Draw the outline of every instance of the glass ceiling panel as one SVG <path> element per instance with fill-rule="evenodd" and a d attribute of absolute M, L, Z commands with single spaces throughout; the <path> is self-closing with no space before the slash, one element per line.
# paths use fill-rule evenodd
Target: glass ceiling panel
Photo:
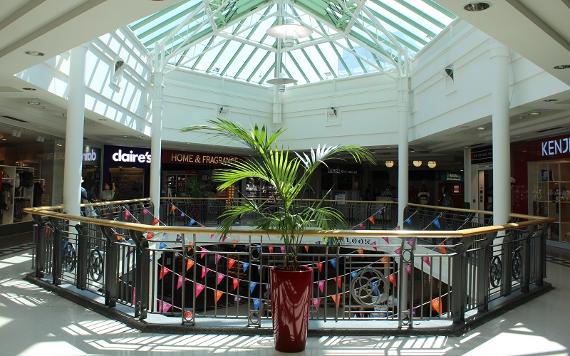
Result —
<path fill-rule="evenodd" d="M 276 1 L 260 0 L 182 0 L 173 6 L 134 22 L 128 26 L 150 52 L 160 43 L 168 64 L 207 73 L 265 85 L 267 80 L 274 78 L 277 67 L 276 54 L 282 53 L 281 75 L 297 79 L 297 85 L 362 74 L 396 70 L 405 61 L 409 60 L 454 20 L 455 15 L 432 0 L 287 0 L 284 10 L 286 16 L 313 29 L 312 35 L 304 39 L 281 41 L 280 50 L 276 39 L 267 35 L 267 30 L 277 22 L 278 6 Z"/>

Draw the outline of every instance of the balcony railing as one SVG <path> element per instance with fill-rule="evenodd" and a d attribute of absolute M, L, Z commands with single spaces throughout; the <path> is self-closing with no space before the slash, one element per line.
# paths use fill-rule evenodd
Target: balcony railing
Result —
<path fill-rule="evenodd" d="M 491 212 L 425 206 L 409 204 L 403 230 L 395 227 L 396 204 L 389 202 L 327 201 L 344 213 L 352 228 L 348 230 L 307 232 L 298 248 L 300 263 L 313 269 L 310 329 L 312 333 L 411 332 L 456 331 L 485 315 L 532 296 L 545 289 L 545 241 L 551 219 L 512 214 L 512 224 L 490 226 Z M 248 227 L 251 221 L 246 218 L 225 237 L 216 228 L 219 215 L 235 201 L 220 199 L 163 199 L 161 221 L 152 214 L 154 210 L 148 199 L 83 205 L 82 210 L 92 217 L 64 215 L 60 207 L 30 208 L 35 220 L 34 273 L 28 277 L 37 283 L 103 308 L 107 313 L 110 308 L 124 320 L 146 329 L 154 327 L 156 331 L 180 327 L 242 333 L 262 333 L 271 331 L 270 269 L 284 260 L 284 248 L 277 234 Z"/>

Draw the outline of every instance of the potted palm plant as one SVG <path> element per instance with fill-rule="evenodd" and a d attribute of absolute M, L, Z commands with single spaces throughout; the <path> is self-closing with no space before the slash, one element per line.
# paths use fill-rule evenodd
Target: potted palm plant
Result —
<path fill-rule="evenodd" d="M 183 131 L 203 131 L 207 133 L 239 141 L 251 149 L 254 155 L 250 158 L 227 163 L 227 168 L 216 170 L 211 178 L 220 185 L 216 189 L 223 190 L 237 183 L 252 177 L 262 181 L 271 186 L 275 194 L 274 198 L 263 201 L 245 198 L 236 205 L 229 208 L 222 214 L 221 228 L 223 235 L 227 234 L 236 221 L 244 216 L 253 217 L 255 226 L 261 230 L 279 233 L 285 249 L 283 265 L 272 269 L 270 276 L 272 313 L 276 350 L 284 352 L 298 352 L 304 350 L 307 336 L 309 309 L 312 293 L 312 270 L 299 264 L 298 256 L 304 233 L 309 230 L 325 230 L 344 227 L 346 223 L 343 215 L 332 207 L 322 206 L 326 196 L 312 204 L 299 204 L 298 198 L 308 186 L 310 178 L 319 166 L 333 159 L 351 158 L 358 163 L 366 161 L 374 164 L 374 158 L 368 149 L 356 145 L 336 146 L 320 145 L 308 153 L 292 153 L 279 146 L 277 141 L 284 131 L 280 128 L 270 134 L 265 126 L 255 126 L 249 130 L 227 119 L 219 118 L 209 121 L 207 125 L 194 126 L 183 129 Z"/>

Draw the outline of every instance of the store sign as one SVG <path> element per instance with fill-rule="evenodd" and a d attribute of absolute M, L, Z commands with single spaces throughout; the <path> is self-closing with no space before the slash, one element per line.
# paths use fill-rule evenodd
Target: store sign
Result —
<path fill-rule="evenodd" d="M 151 153 L 150 149 L 146 148 L 127 147 L 115 146 L 105 146 L 105 162 L 116 166 L 129 165 L 137 166 L 141 167 L 144 166 L 148 166 L 151 162 Z"/>
<path fill-rule="evenodd" d="M 447 172 L 444 177 L 444 180 L 447 181 L 462 181 L 462 175 L 460 174 L 455 173 L 451 173 Z"/>
<path fill-rule="evenodd" d="M 100 159 L 101 154 L 101 150 L 97 148 L 92 148 L 88 146 L 86 146 L 82 155 L 82 161 L 84 165 L 93 165 L 98 163 Z"/>
<path fill-rule="evenodd" d="M 556 156 L 559 155 L 566 154 L 570 152 L 570 136 L 565 138 L 561 138 L 544 141 L 541 142 L 541 153 L 542 157 Z"/>
<path fill-rule="evenodd" d="M 341 174 L 356 175 L 358 174 L 358 170 L 352 169 L 331 168 L 330 168 L 328 168 L 328 173 L 331 174 Z"/>
<path fill-rule="evenodd" d="M 169 164 L 177 164 L 184 165 L 188 164 L 207 165 L 217 166 L 222 165 L 226 163 L 237 161 L 240 157 L 215 154 L 201 153 L 196 153 L 180 151 L 169 151 L 167 150 L 162 152 L 162 163 Z"/>
<path fill-rule="evenodd" d="M 487 163 L 492 162 L 492 148 L 493 147 L 489 146 L 488 147 L 473 149 L 471 151 L 471 162 L 472 164 L 476 164 Z"/>

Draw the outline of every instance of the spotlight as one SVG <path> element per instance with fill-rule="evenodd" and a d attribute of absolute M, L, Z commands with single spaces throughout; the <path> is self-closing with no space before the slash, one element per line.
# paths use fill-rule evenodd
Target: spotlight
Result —
<path fill-rule="evenodd" d="M 436 161 L 428 161 L 427 166 L 428 164 L 428 167 L 433 169 L 433 167 L 434 169 L 437 165 Z"/>
<path fill-rule="evenodd" d="M 473 12 L 478 12 L 483 11 L 489 8 L 491 4 L 485 1 L 472 1 L 465 5 L 464 8 L 466 11 Z"/>
<path fill-rule="evenodd" d="M 389 160 L 385 161 L 385 166 L 388 168 L 392 168 L 394 165 L 394 161 L 392 160 Z"/>
<path fill-rule="evenodd" d="M 562 65 L 557 65 L 552 68 L 559 70 L 570 69 L 570 64 L 564 64 Z"/>
<path fill-rule="evenodd" d="M 421 166 L 423 162 L 420 160 L 415 160 L 413 161 L 412 162 L 413 166 L 417 168 Z"/>
<path fill-rule="evenodd" d="M 45 55 L 45 53 L 39 51 L 31 50 L 29 51 L 25 51 L 25 54 L 32 56 L 40 57 Z"/>

